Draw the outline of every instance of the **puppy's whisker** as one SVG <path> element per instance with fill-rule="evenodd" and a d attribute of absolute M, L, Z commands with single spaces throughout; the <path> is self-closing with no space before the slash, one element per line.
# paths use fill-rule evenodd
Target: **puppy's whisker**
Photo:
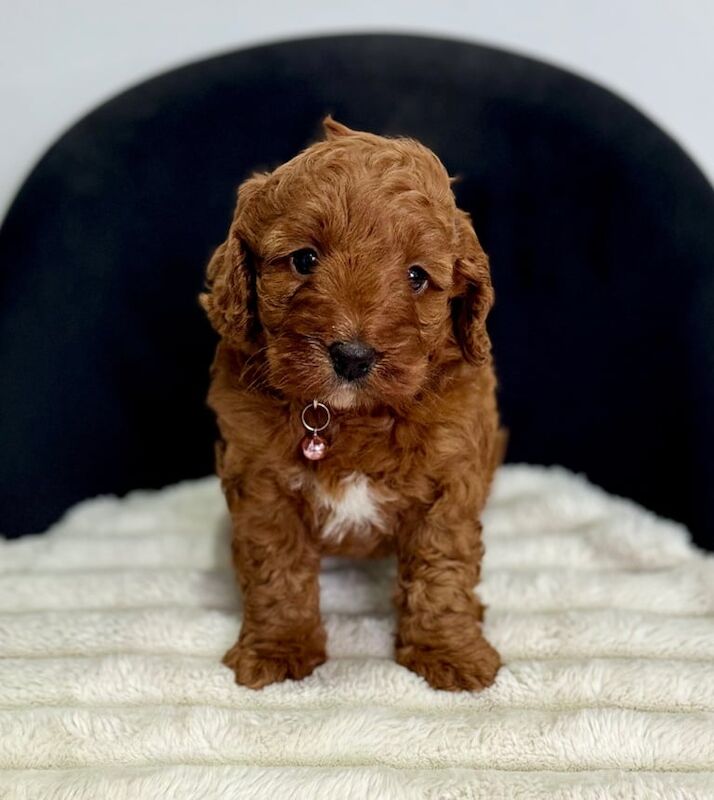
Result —
<path fill-rule="evenodd" d="M 267 352 L 269 346 L 265 345 L 251 354 L 243 365 L 241 371 L 241 379 L 247 380 L 254 367 L 258 366 L 258 370 L 246 385 L 246 391 L 252 392 L 259 388 L 265 388 L 266 379 L 265 368 L 260 369 L 260 365 L 256 365 L 254 361 L 257 357 L 262 355 Z"/>
<path fill-rule="evenodd" d="M 265 345 L 259 348 L 248 357 L 243 365 L 242 370 L 243 375 L 252 365 L 253 360 L 258 356 L 264 354 L 268 349 L 268 345 Z"/>

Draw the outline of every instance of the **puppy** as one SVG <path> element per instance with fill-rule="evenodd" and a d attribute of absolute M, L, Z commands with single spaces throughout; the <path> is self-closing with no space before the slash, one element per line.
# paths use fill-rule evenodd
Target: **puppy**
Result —
<path fill-rule="evenodd" d="M 304 678 L 326 659 L 326 636 L 320 614 L 318 577 L 322 555 L 373 557 L 395 552 L 398 566 L 396 660 L 441 690 L 479 690 L 493 682 L 500 658 L 481 633 L 482 608 L 475 593 L 483 551 L 479 518 L 501 450 L 490 343 L 485 324 L 493 299 L 488 263 L 466 213 L 456 209 L 450 178 L 437 156 L 416 141 L 353 131 L 328 117 L 324 120 L 325 138 L 270 173 L 254 175 L 242 184 L 227 240 L 218 247 L 207 268 L 207 290 L 199 299 L 220 339 L 212 368 L 209 403 L 218 420 L 217 468 L 233 523 L 232 553 L 243 596 L 243 622 L 238 641 L 224 658 L 239 683 L 257 689 L 278 680 Z"/>

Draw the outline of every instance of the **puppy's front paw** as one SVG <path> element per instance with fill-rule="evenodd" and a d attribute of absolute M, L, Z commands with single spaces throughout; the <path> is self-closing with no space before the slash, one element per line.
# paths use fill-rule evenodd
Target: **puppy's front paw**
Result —
<path fill-rule="evenodd" d="M 501 663 L 498 653 L 483 637 L 479 636 L 472 641 L 453 649 L 440 647 L 432 648 L 421 645 L 402 645 L 397 647 L 396 658 L 398 663 L 425 678 L 432 688 L 451 691 L 480 691 L 493 683 Z"/>
<path fill-rule="evenodd" d="M 326 658 L 324 647 L 312 649 L 305 647 L 298 647 L 292 652 L 286 653 L 282 647 L 273 655 L 268 655 L 238 641 L 224 656 L 223 663 L 234 671 L 236 683 L 255 689 L 259 689 L 269 684 L 289 679 L 299 680 L 311 674 L 316 667 L 325 662 Z"/>

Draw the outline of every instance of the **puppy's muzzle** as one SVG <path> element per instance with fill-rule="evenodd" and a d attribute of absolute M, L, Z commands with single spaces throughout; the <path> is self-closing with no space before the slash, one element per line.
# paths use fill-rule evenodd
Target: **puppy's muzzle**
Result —
<path fill-rule="evenodd" d="M 376 361 L 377 357 L 376 351 L 371 347 L 357 340 L 347 342 L 335 342 L 328 348 L 335 373 L 346 381 L 352 382 L 364 377 L 370 372 Z"/>

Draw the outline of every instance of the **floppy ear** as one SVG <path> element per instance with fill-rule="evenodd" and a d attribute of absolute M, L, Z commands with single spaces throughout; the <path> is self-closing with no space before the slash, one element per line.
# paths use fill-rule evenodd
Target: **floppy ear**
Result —
<path fill-rule="evenodd" d="M 494 302 L 494 294 L 491 281 L 488 259 L 481 247 L 473 228 L 469 215 L 457 209 L 456 226 L 457 257 L 455 262 L 454 291 L 451 302 L 452 319 L 455 337 L 460 346 L 465 358 L 469 363 L 476 365 L 485 363 L 490 357 L 491 344 L 485 327 L 486 318 Z"/>
<path fill-rule="evenodd" d="M 237 205 L 227 239 L 215 251 L 206 269 L 206 292 L 199 295 L 199 302 L 206 312 L 213 328 L 226 340 L 238 345 L 254 337 L 259 329 L 255 291 L 255 275 L 252 255 L 245 240 L 245 235 L 252 202 L 268 175 L 255 175 L 243 183 L 239 189 Z"/>

